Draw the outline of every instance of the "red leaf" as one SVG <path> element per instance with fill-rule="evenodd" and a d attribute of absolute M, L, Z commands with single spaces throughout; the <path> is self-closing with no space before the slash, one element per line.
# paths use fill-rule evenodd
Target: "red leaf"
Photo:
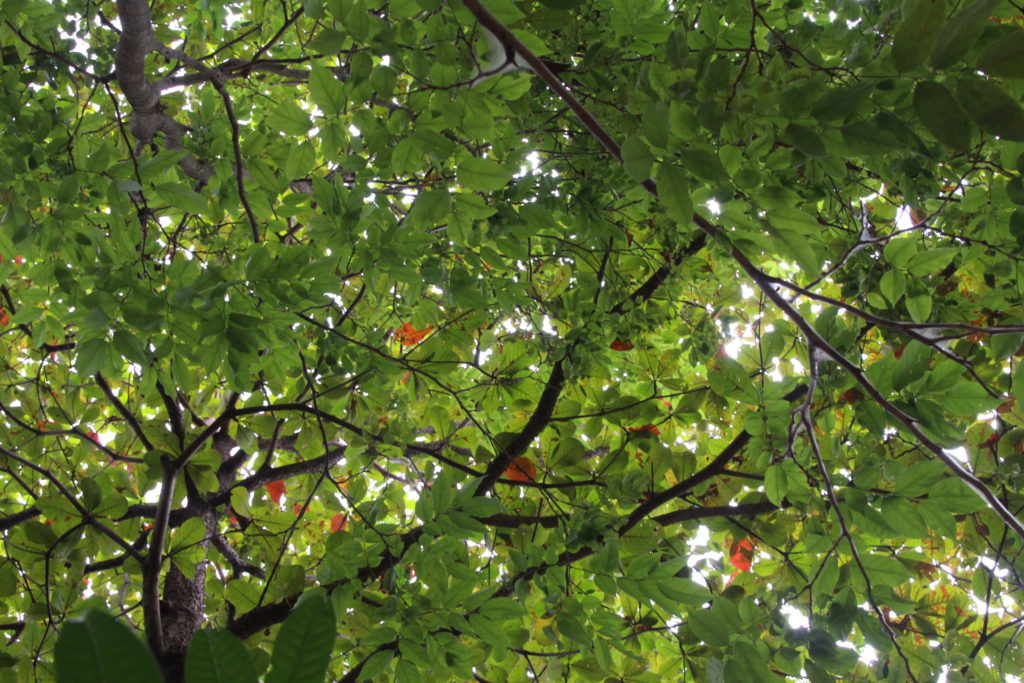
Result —
<path fill-rule="evenodd" d="M 400 327 L 395 330 L 393 334 L 394 339 L 400 342 L 402 346 L 413 346 L 419 343 L 429 332 L 433 330 L 433 325 L 429 325 L 421 330 L 417 330 L 409 323 L 403 323 Z"/>
<path fill-rule="evenodd" d="M 519 456 L 509 465 L 504 474 L 506 478 L 514 481 L 527 482 L 531 482 L 535 481 L 536 473 L 536 465 L 529 459 L 523 456 Z"/>
<path fill-rule="evenodd" d="M 738 570 L 745 572 L 751 571 L 753 551 L 754 547 L 750 539 L 745 538 L 741 540 L 735 540 L 731 543 L 729 551 L 730 561 Z"/>
<path fill-rule="evenodd" d="M 626 351 L 630 350 L 634 348 L 633 344 L 619 339 L 615 339 L 610 345 L 610 349 L 618 351 Z"/>
<path fill-rule="evenodd" d="M 282 497 L 286 490 L 286 483 L 282 480 L 270 481 L 265 486 L 265 488 L 272 501 L 276 504 L 280 503 Z"/>
<path fill-rule="evenodd" d="M 342 513 L 338 513 L 331 518 L 331 531 L 332 533 L 344 530 L 347 525 L 347 514 Z"/>

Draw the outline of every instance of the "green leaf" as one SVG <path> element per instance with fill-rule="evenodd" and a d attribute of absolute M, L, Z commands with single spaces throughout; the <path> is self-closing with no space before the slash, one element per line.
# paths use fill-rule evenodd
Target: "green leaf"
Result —
<path fill-rule="evenodd" d="M 871 92 L 876 86 L 876 82 L 872 80 L 867 80 L 848 86 L 829 89 L 816 101 L 811 110 L 811 116 L 822 121 L 832 121 L 845 118 L 853 112 L 867 100 Z"/>
<path fill-rule="evenodd" d="M 798 124 L 790 123 L 783 134 L 782 138 L 791 144 L 798 150 L 810 158 L 827 158 L 828 152 L 823 141 L 817 133 L 808 127 Z"/>
<path fill-rule="evenodd" d="M 330 601 L 323 593 L 313 592 L 303 596 L 281 627 L 275 640 L 271 658 L 271 667 L 266 679 L 266 683 L 320 683 L 325 677 L 335 637 L 335 615 Z"/>
<path fill-rule="evenodd" d="M 903 18 L 894 36 L 892 53 L 893 61 L 899 70 L 904 72 L 913 70 L 922 65 L 932 49 L 938 30 L 946 20 L 947 7 L 946 0 L 910 0 L 904 3 Z"/>
<path fill-rule="evenodd" d="M 311 126 L 309 114 L 293 102 L 288 100 L 283 100 L 267 115 L 267 122 L 281 132 L 290 135 L 305 137 Z"/>
<path fill-rule="evenodd" d="M 207 204 L 205 199 L 191 188 L 179 183 L 165 183 L 154 188 L 156 195 L 164 202 L 187 213 L 202 215 L 207 212 Z"/>
<path fill-rule="evenodd" d="M 339 115 L 345 110 L 346 100 L 343 83 L 327 68 L 315 62 L 310 69 L 309 84 L 310 94 L 313 100 L 320 108 L 326 117 L 334 117 Z"/>
<path fill-rule="evenodd" d="M 457 171 L 457 181 L 466 189 L 478 191 L 491 191 L 498 190 L 506 186 L 512 178 L 513 172 L 506 169 L 493 160 L 476 157 L 470 157 L 460 162 Z"/>
<path fill-rule="evenodd" d="M 731 358 L 725 356 L 716 359 L 715 371 L 709 377 L 709 384 L 712 391 L 721 396 L 728 398 L 753 399 L 755 394 L 753 390 L 753 385 L 748 373 L 738 362 Z"/>
<path fill-rule="evenodd" d="M 634 181 L 642 183 L 650 179 L 650 174 L 655 158 L 646 143 L 638 136 L 629 136 L 622 142 L 621 150 L 623 165 L 627 173 Z"/>
<path fill-rule="evenodd" d="M 937 483 L 928 493 L 928 500 L 941 506 L 950 512 L 960 514 L 972 513 L 986 508 L 986 504 L 979 495 L 958 479 L 947 477 Z"/>
<path fill-rule="evenodd" d="M 469 615 L 468 620 L 473 630 L 482 642 L 501 647 L 509 647 L 511 644 L 504 630 L 500 624 L 482 614 L 477 613 Z"/>
<path fill-rule="evenodd" d="M 58 682 L 93 683 L 120 683 L 131 680 L 160 681 L 162 677 L 155 660 L 145 645 L 120 621 L 98 610 L 88 608 L 81 617 L 68 620 L 62 627 L 55 646 L 54 658 Z"/>
<path fill-rule="evenodd" d="M 582 5 L 587 0 L 540 0 L 541 3 L 550 8 L 558 10 L 572 10 Z"/>
<path fill-rule="evenodd" d="M 931 66 L 937 70 L 943 70 L 962 59 L 980 35 L 999 0 L 977 0 L 972 4 L 952 17 L 942 28 L 937 35 L 931 55 Z"/>
<path fill-rule="evenodd" d="M 960 151 L 965 151 L 971 147 L 971 126 L 966 113 L 946 87 L 933 81 L 922 81 L 915 86 L 913 103 L 916 113 L 929 132 L 939 141 L 951 148 Z"/>
<path fill-rule="evenodd" d="M 927 322 L 931 316 L 934 301 L 931 293 L 924 293 L 911 296 L 909 294 L 904 301 L 908 312 L 914 322 L 919 323 Z"/>
<path fill-rule="evenodd" d="M 112 346 L 104 339 L 89 339 L 77 344 L 75 362 L 76 368 L 80 375 L 91 376 L 107 368 L 110 362 Z"/>
<path fill-rule="evenodd" d="M 788 461 L 784 461 L 771 466 L 766 470 L 764 482 L 765 486 L 765 493 L 770 501 L 776 505 L 781 505 L 789 489 L 790 481 L 792 473 L 786 465 Z"/>
<path fill-rule="evenodd" d="M 693 206 L 686 173 L 675 165 L 664 163 L 659 167 L 657 175 L 657 182 L 659 197 L 669 216 L 682 226 L 689 226 L 693 219 Z"/>
<path fill-rule="evenodd" d="M 188 648 L 185 663 L 186 680 L 190 683 L 255 683 L 258 679 L 257 672 L 247 650 L 235 636 L 223 629 L 204 629 L 195 633 Z"/>
<path fill-rule="evenodd" d="M 983 387 L 974 382 L 961 382 L 955 386 L 941 398 L 941 403 L 944 408 L 955 415 L 974 418 L 980 414 L 996 408 L 1002 403 L 1003 399 L 991 396 Z"/>
<path fill-rule="evenodd" d="M 979 69 L 990 75 L 1010 79 L 1019 79 L 1024 78 L 1024 29 L 1017 29 L 1007 33 L 987 45 L 980 54 L 977 63 Z"/>
<path fill-rule="evenodd" d="M 964 109 L 975 122 L 989 133 L 1008 140 L 1024 141 L 1024 110 L 1016 99 L 1011 96 L 1002 88 L 994 82 L 977 78 L 959 78 L 957 82 L 957 97 Z"/>
<path fill-rule="evenodd" d="M 870 553 L 861 554 L 861 563 L 873 585 L 880 586 L 897 586 L 913 578 L 913 573 L 898 560 L 888 556 Z"/>
<path fill-rule="evenodd" d="M 942 479 L 946 472 L 945 466 L 937 460 L 920 462 L 907 469 L 901 471 L 897 477 L 894 492 L 899 495 L 909 498 L 913 498 L 929 492 L 932 486 Z"/>
<path fill-rule="evenodd" d="M 881 503 L 882 513 L 888 523 L 897 533 L 908 538 L 923 539 L 930 536 L 928 527 L 915 505 L 905 498 L 897 496 L 887 496 Z"/>
<path fill-rule="evenodd" d="M 948 247 L 944 248 L 937 248 L 917 253 L 908 262 L 906 267 L 910 274 L 917 276 L 924 276 L 933 274 L 946 268 L 959 252 L 957 248 Z"/>
<path fill-rule="evenodd" d="M 729 175 L 715 153 L 708 149 L 700 147 L 692 147 L 680 152 L 683 167 L 698 178 L 711 182 L 726 182 L 730 180 Z"/>

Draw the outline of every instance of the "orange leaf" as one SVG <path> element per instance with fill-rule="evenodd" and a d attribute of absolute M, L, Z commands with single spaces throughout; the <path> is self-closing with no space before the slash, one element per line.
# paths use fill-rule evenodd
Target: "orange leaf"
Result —
<path fill-rule="evenodd" d="M 0 325 L 7 325 L 10 319 L 4 308 L 0 308 Z"/>
<path fill-rule="evenodd" d="M 750 539 L 745 538 L 741 540 L 735 540 L 731 543 L 729 551 L 730 561 L 738 570 L 745 572 L 751 571 L 753 551 L 754 547 Z"/>
<path fill-rule="evenodd" d="M 331 531 L 332 533 L 344 530 L 347 525 L 347 514 L 342 513 L 338 513 L 331 518 Z"/>
<path fill-rule="evenodd" d="M 509 465 L 504 474 L 506 478 L 514 481 L 527 482 L 531 482 L 535 481 L 536 473 L 536 466 L 530 459 L 523 456 L 519 456 Z"/>
<path fill-rule="evenodd" d="M 277 480 L 269 482 L 265 486 L 265 488 L 272 501 L 276 504 L 280 503 L 282 497 L 286 490 L 286 483 L 282 480 Z"/>
<path fill-rule="evenodd" d="M 433 325 L 429 325 L 421 330 L 417 330 L 409 323 L 404 323 L 393 332 L 393 337 L 404 346 L 413 346 L 419 343 L 429 332 L 433 330 Z"/>
<path fill-rule="evenodd" d="M 650 433 L 654 435 L 660 435 L 660 429 L 652 424 L 648 424 L 640 427 L 632 427 L 628 428 L 628 431 L 636 433 Z"/>
<path fill-rule="evenodd" d="M 630 350 L 634 348 L 633 344 L 619 339 L 615 339 L 610 345 L 610 349 L 618 351 L 626 351 Z"/>

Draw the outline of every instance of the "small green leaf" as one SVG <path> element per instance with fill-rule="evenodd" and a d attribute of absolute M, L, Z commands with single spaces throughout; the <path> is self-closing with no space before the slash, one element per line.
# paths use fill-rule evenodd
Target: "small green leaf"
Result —
<path fill-rule="evenodd" d="M 913 578 L 913 573 L 897 559 L 887 556 L 875 554 L 861 554 L 861 562 L 866 572 L 874 585 L 883 586 L 897 586 Z"/>
<path fill-rule="evenodd" d="M 964 109 L 975 122 L 989 133 L 1008 140 L 1024 141 L 1024 110 L 1016 99 L 994 82 L 977 78 L 960 78 L 957 82 L 957 97 Z"/>
<path fill-rule="evenodd" d="M 958 248 L 948 247 L 940 247 L 916 253 L 908 262 L 906 267 L 909 273 L 916 276 L 924 276 L 933 274 L 946 268 L 959 252 Z"/>
<path fill-rule="evenodd" d="M 266 678 L 266 683 L 321 683 L 325 677 L 335 637 L 336 621 L 330 600 L 321 591 L 303 596 L 281 627 L 274 643 L 270 671 Z"/>
<path fill-rule="evenodd" d="M 928 493 L 928 500 L 941 506 L 949 513 L 960 514 L 967 514 L 987 508 L 985 501 L 960 480 L 950 477 L 946 477 L 937 483 Z"/>
<path fill-rule="evenodd" d="M 628 175 L 637 182 L 644 182 L 650 179 L 650 174 L 655 158 L 646 143 L 638 136 L 630 136 L 624 140 L 621 147 L 622 163 Z"/>
<path fill-rule="evenodd" d="M 829 89 L 814 104 L 811 110 L 811 115 L 821 121 L 831 121 L 845 118 L 854 111 L 863 103 L 867 101 L 869 95 L 876 85 L 874 80 L 865 80 L 849 86 Z"/>
<path fill-rule="evenodd" d="M 977 64 L 978 68 L 988 74 L 1002 78 L 1015 79 L 1024 78 L 1024 29 L 1019 29 L 1007 33 L 986 46 L 979 56 Z"/>
<path fill-rule="evenodd" d="M 946 471 L 945 467 L 940 461 L 924 461 L 916 463 L 911 467 L 900 472 L 897 476 L 893 493 L 909 498 L 913 498 L 928 492 L 934 484 L 942 479 Z"/>
<path fill-rule="evenodd" d="M 511 644 L 504 630 L 500 624 L 480 613 L 472 614 L 468 617 L 469 623 L 475 633 L 483 642 L 502 647 L 509 647 Z"/>
<path fill-rule="evenodd" d="M 940 399 L 943 407 L 954 415 L 974 418 L 981 413 L 995 409 L 1002 403 L 1003 399 L 991 396 L 985 389 L 976 383 L 964 381 L 955 386 Z"/>
<path fill-rule="evenodd" d="M 476 157 L 469 157 L 459 163 L 457 173 L 458 182 L 467 189 L 479 191 L 493 191 L 503 188 L 512 178 L 513 172 L 506 169 L 493 160 Z"/>
<path fill-rule="evenodd" d="M 186 680 L 190 683 L 255 683 L 258 679 L 256 670 L 248 651 L 236 637 L 224 629 L 205 629 L 196 632 L 188 648 L 185 664 Z"/>
<path fill-rule="evenodd" d="M 765 488 L 765 492 L 770 502 L 780 506 L 789 488 L 789 471 L 785 466 L 785 462 L 780 462 L 769 467 L 766 471 L 764 480 Z"/>
<path fill-rule="evenodd" d="M 899 534 L 908 538 L 928 538 L 930 534 L 928 527 L 918 511 L 917 506 L 905 498 L 897 496 L 887 496 L 881 503 L 882 513 L 888 523 Z"/>
<path fill-rule="evenodd" d="M 908 312 L 914 322 L 919 323 L 927 322 L 931 314 L 933 306 L 933 298 L 931 294 L 926 293 L 907 297 L 905 303 Z"/>
<path fill-rule="evenodd" d="M 266 120 L 268 124 L 286 134 L 302 137 L 306 136 L 311 126 L 309 114 L 292 101 L 284 99 L 270 113 Z"/>
<path fill-rule="evenodd" d="M 110 364 L 111 352 L 112 348 L 110 343 L 102 339 L 89 339 L 77 344 L 75 363 L 77 371 L 84 376 L 92 376 L 98 371 L 102 371 Z"/>
<path fill-rule="evenodd" d="M 808 127 L 799 124 L 791 123 L 786 129 L 783 134 L 783 139 L 788 142 L 805 155 L 811 158 L 824 158 L 828 156 L 828 152 L 823 141 L 817 133 Z"/>
<path fill-rule="evenodd" d="M 154 188 L 155 193 L 163 201 L 180 210 L 193 214 L 202 215 L 207 212 L 207 202 L 203 197 L 189 187 L 179 183 L 165 183 Z"/>
<path fill-rule="evenodd" d="M 682 166 L 698 178 L 711 182 L 726 182 L 730 180 L 729 175 L 715 153 L 708 149 L 699 147 L 692 147 L 681 152 Z"/>
<path fill-rule="evenodd" d="M 664 163 L 658 168 L 657 180 L 659 199 L 670 217 L 682 226 L 687 226 L 691 224 L 693 219 L 693 206 L 686 173 L 675 165 Z"/>
<path fill-rule="evenodd" d="M 331 70 L 315 62 L 310 70 L 309 81 L 310 96 L 327 117 L 336 117 L 345 109 L 346 100 L 343 83 L 337 78 Z"/>
<path fill-rule="evenodd" d="M 890 304 L 894 306 L 903 295 L 906 288 L 906 277 L 901 270 L 894 269 L 890 269 L 883 274 L 879 282 L 879 290 Z"/>
<path fill-rule="evenodd" d="M 125 681 L 159 681 L 163 679 L 155 660 L 147 648 L 124 623 L 98 610 L 88 609 L 80 617 L 67 621 L 61 629 L 56 643 L 54 656 L 58 682 L 77 683 L 121 683 Z"/>
<path fill-rule="evenodd" d="M 971 127 L 967 115 L 949 90 L 941 84 L 931 81 L 921 81 L 915 88 L 913 100 L 915 111 L 927 130 L 939 141 L 951 148 L 960 151 L 966 151 L 971 146 Z"/>
<path fill-rule="evenodd" d="M 931 64 L 934 69 L 939 70 L 945 69 L 963 58 L 979 37 L 998 0 L 977 0 L 973 4 L 952 17 L 942 28 L 936 37 L 931 56 Z"/>

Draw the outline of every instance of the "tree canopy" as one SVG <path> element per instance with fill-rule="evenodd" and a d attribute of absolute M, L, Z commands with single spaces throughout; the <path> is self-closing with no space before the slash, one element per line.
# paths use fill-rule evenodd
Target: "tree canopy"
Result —
<path fill-rule="evenodd" d="M 252 681 L 380 681 L 838 681 L 1007 680 L 1024 669 L 1024 472 L 1024 6 L 1008 0 L 319 0 L 241 3 L 51 0 L 6 0 L 0 9 L 0 197 L 0 605 L 0 679 Z"/>

